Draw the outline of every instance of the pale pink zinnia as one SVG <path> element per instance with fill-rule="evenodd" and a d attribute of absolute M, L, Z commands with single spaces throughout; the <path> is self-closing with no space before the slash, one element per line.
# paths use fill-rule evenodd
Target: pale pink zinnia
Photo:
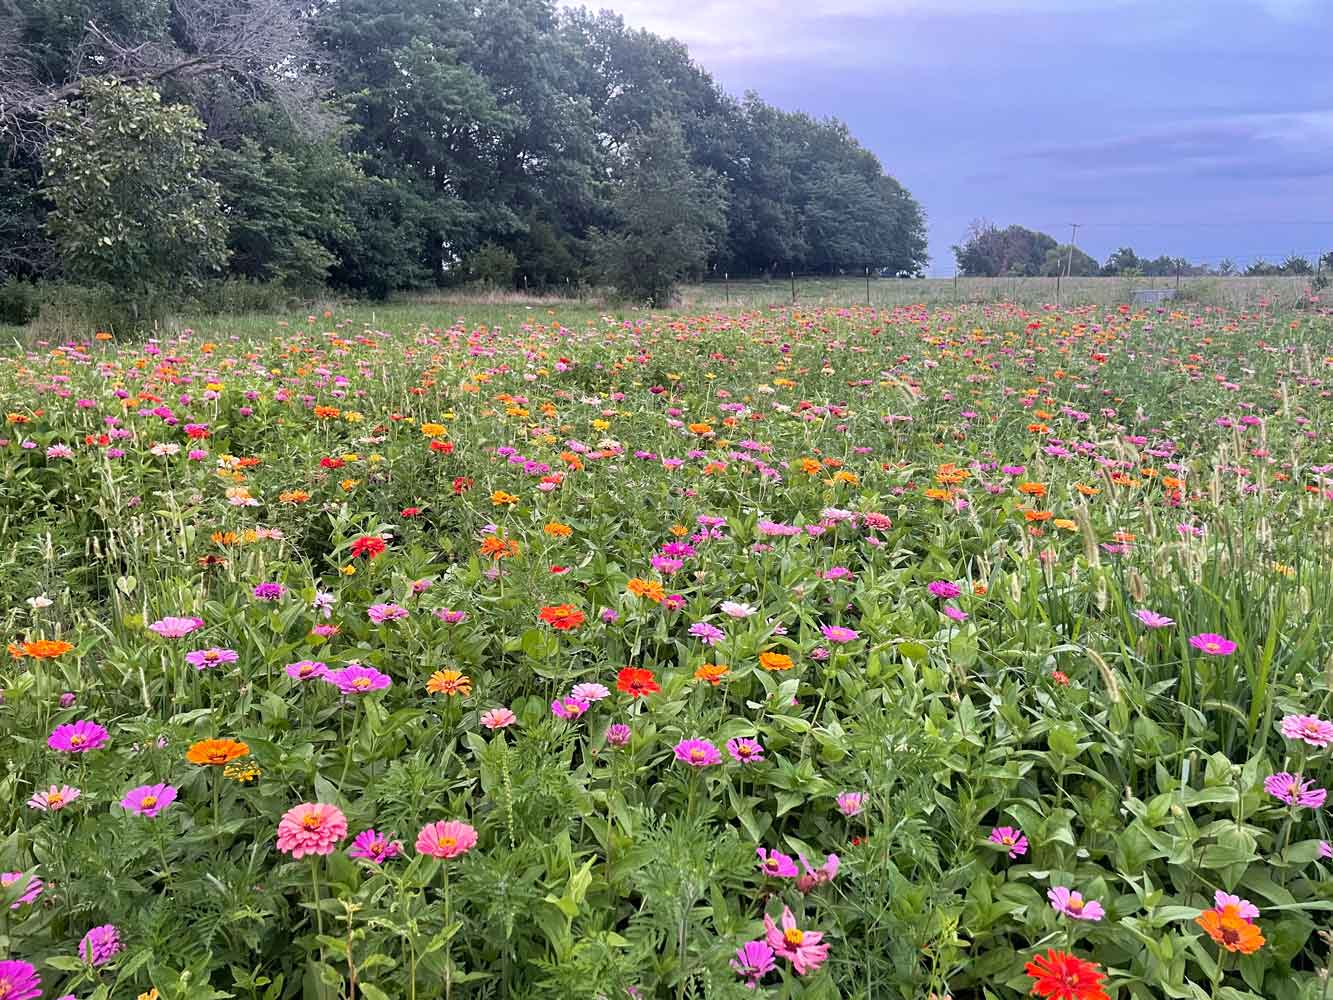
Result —
<path fill-rule="evenodd" d="M 468 824 L 460 821 L 439 821 L 427 824 L 421 831 L 416 842 L 416 849 L 418 853 L 442 859 L 451 859 L 467 853 L 477 842 L 476 830 Z"/>
<path fill-rule="evenodd" d="M 155 622 L 147 627 L 163 638 L 181 638 L 203 627 L 205 623 L 202 619 L 195 617 L 166 617 Z"/>
<path fill-rule="evenodd" d="M 333 852 L 338 843 L 346 837 L 348 830 L 346 816 L 335 806 L 323 803 L 303 803 L 294 807 L 284 814 L 278 826 L 277 848 L 299 859 L 308 854 L 327 855 Z"/>
<path fill-rule="evenodd" d="M 1286 739 L 1299 740 L 1320 749 L 1327 748 L 1333 741 L 1333 723 L 1310 715 L 1288 715 L 1281 720 L 1281 732 Z"/>
<path fill-rule="evenodd" d="M 493 730 L 508 727 L 516 722 L 516 716 L 509 708 L 501 707 L 482 712 L 479 722 L 488 729 Z"/>

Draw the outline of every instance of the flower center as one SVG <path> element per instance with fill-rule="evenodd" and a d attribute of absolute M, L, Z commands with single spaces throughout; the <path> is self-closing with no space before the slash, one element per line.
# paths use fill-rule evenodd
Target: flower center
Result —
<path fill-rule="evenodd" d="M 71 746 L 81 746 L 85 741 L 85 737 L 78 735 L 71 736 L 69 741 Z"/>
<path fill-rule="evenodd" d="M 318 815 L 310 814 L 302 818 L 302 824 L 306 829 L 313 830 L 318 829 L 321 824 L 321 819 Z"/>
<path fill-rule="evenodd" d="M 1013 846 L 1016 842 L 1014 837 L 1011 835 L 1003 835 L 1000 842 L 1004 846 Z"/>
<path fill-rule="evenodd" d="M 141 808 L 150 809 L 154 807 L 158 801 L 156 796 L 144 796 L 140 802 Z"/>
<path fill-rule="evenodd" d="M 1230 945 L 1234 945 L 1238 943 L 1240 939 L 1240 933 L 1238 929 L 1224 925 L 1221 928 L 1221 939 L 1224 944 Z"/>
<path fill-rule="evenodd" d="M 452 849 L 457 846 L 457 838 L 450 836 L 447 836 L 440 838 L 439 843 L 441 847 Z"/>
<path fill-rule="evenodd" d="M 220 656 L 218 652 L 213 650 L 209 650 L 204 653 L 203 658 L 206 662 L 215 662 L 219 660 Z"/>
<path fill-rule="evenodd" d="M 353 687 L 360 689 L 365 689 L 369 688 L 371 683 L 369 678 L 362 677 L 360 678 L 356 678 L 353 682 Z"/>
<path fill-rule="evenodd" d="M 703 760 L 706 755 L 702 748 L 693 748 L 690 752 L 690 756 L 692 760 Z"/>
<path fill-rule="evenodd" d="M 47 801 L 48 805 L 59 806 L 63 804 L 64 800 L 64 795 L 59 792 L 53 792 L 47 794 Z"/>
<path fill-rule="evenodd" d="M 1067 908 L 1075 914 L 1082 913 L 1085 907 L 1085 902 L 1079 894 L 1075 893 L 1071 895 L 1067 904 Z"/>
<path fill-rule="evenodd" d="M 784 930 L 784 939 L 790 945 L 795 946 L 799 946 L 803 943 L 804 934 L 801 930 L 794 928 Z"/>

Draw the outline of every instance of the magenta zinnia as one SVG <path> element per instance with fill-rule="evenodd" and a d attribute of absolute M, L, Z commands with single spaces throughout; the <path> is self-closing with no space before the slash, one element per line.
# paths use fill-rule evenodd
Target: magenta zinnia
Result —
<path fill-rule="evenodd" d="M 707 740 L 699 739 L 687 739 L 681 741 L 674 747 L 674 751 L 676 760 L 693 767 L 701 768 L 721 763 L 721 756 L 716 746 Z"/>
<path fill-rule="evenodd" d="M 1318 808 L 1323 805 L 1327 794 L 1326 789 L 1314 788 L 1312 780 L 1304 780 L 1301 775 L 1281 772 L 1268 777 L 1264 783 L 1265 790 L 1271 795 L 1288 805 L 1294 807 Z"/>
<path fill-rule="evenodd" d="M 14 960 L 0 961 L 0 997 L 4 1000 L 32 1000 L 41 996 L 41 981 L 33 966 L 26 962 Z"/>
<path fill-rule="evenodd" d="M 73 723 L 65 724 L 56 727 L 48 738 L 48 745 L 54 750 L 70 753 L 79 753 L 99 749 L 106 745 L 109 737 L 108 731 L 100 725 L 87 720 L 80 720 Z"/>
<path fill-rule="evenodd" d="M 1208 655 L 1219 656 L 1231 655 L 1237 648 L 1237 643 L 1219 634 L 1211 633 L 1202 633 L 1190 637 L 1189 644 L 1196 649 Z"/>
<path fill-rule="evenodd" d="M 177 789 L 168 784 L 138 786 L 126 793 L 119 804 L 128 812 L 149 818 L 154 818 L 174 802 L 177 796 Z"/>
<path fill-rule="evenodd" d="M 106 964 L 122 950 L 118 929 L 111 923 L 92 928 L 86 933 L 81 941 L 78 949 L 80 958 L 95 967 Z"/>
<path fill-rule="evenodd" d="M 358 664 L 353 664 L 336 671 L 329 671 L 323 675 L 323 679 L 337 687 L 341 693 L 347 696 L 363 695 L 386 688 L 391 685 L 391 678 L 375 669 Z"/>
<path fill-rule="evenodd" d="M 347 835 L 347 823 L 345 815 L 336 806 L 322 803 L 303 803 L 294 807 L 284 814 L 278 826 L 277 848 L 298 860 L 306 855 L 329 855 Z"/>
<path fill-rule="evenodd" d="M 166 617 L 155 622 L 148 626 L 150 630 L 165 638 L 181 638 L 204 626 L 204 621 L 196 617 Z"/>
<path fill-rule="evenodd" d="M 401 851 L 401 845 L 378 833 L 375 829 L 371 828 L 357 835 L 347 853 L 349 857 L 362 859 L 378 865 L 397 856 Z"/>

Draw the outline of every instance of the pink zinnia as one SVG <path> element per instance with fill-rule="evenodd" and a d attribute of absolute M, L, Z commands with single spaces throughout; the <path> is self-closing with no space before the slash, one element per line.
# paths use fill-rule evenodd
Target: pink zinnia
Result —
<path fill-rule="evenodd" d="M 862 812 L 864 801 L 864 793 L 854 792 L 843 792 L 837 796 L 836 801 L 839 811 L 850 818 Z"/>
<path fill-rule="evenodd" d="M 761 847 L 755 850 L 760 860 L 760 869 L 768 876 L 778 878 L 796 878 L 799 874 L 799 870 L 791 857 L 775 850 L 769 851 Z"/>
<path fill-rule="evenodd" d="M 177 789 L 167 784 L 138 786 L 126 793 L 119 804 L 127 811 L 148 818 L 154 818 L 174 802 L 177 796 Z"/>
<path fill-rule="evenodd" d="M 1264 783 L 1265 791 L 1290 806 L 1297 807 L 1319 808 L 1323 805 L 1327 794 L 1326 789 L 1313 788 L 1313 781 L 1303 780 L 1301 775 L 1281 772 L 1268 777 Z"/>
<path fill-rule="evenodd" d="M 835 643 L 846 643 L 854 641 L 859 638 L 859 633 L 852 629 L 840 626 L 831 626 L 827 625 L 821 627 L 821 631 L 826 640 Z"/>
<path fill-rule="evenodd" d="M 829 854 L 823 864 L 817 868 L 813 868 L 803 854 L 797 854 L 805 871 L 797 882 L 797 889 L 804 894 L 808 893 L 818 886 L 832 881 L 836 876 L 840 867 L 840 858 L 835 854 Z"/>
<path fill-rule="evenodd" d="M 1085 900 L 1080 894 L 1065 887 L 1053 887 L 1047 894 L 1053 908 L 1058 912 L 1073 919 L 1088 921 L 1099 921 L 1106 914 L 1099 901 Z"/>
<path fill-rule="evenodd" d="M 570 697 L 577 700 L 593 703 L 600 701 L 610 696 L 610 691 L 606 686 L 599 683 L 581 683 L 573 687 Z"/>
<path fill-rule="evenodd" d="M 777 927 L 771 916 L 764 914 L 765 939 L 775 954 L 790 961 L 796 973 L 802 975 L 817 970 L 827 958 L 829 945 L 822 943 L 823 932 L 801 930 L 796 926 L 794 915 L 785 905 L 781 917 L 781 930 Z"/>
<path fill-rule="evenodd" d="M 395 604 L 376 604 L 368 607 L 367 614 L 371 621 L 379 624 L 387 621 L 401 619 L 409 616 L 409 610 Z"/>
<path fill-rule="evenodd" d="M 205 623 L 202 619 L 195 617 L 167 617 L 150 624 L 148 628 L 164 638 L 181 638 L 203 627 Z"/>
<path fill-rule="evenodd" d="M 1333 723 L 1308 715 L 1288 715 L 1281 720 L 1281 734 L 1288 739 L 1299 740 L 1320 749 L 1327 748 L 1333 741 Z"/>
<path fill-rule="evenodd" d="M 764 760 L 764 748 L 757 740 L 746 738 L 732 738 L 726 742 L 726 748 L 730 756 L 739 763 L 743 764 L 756 763 Z"/>
<path fill-rule="evenodd" d="M 16 910 L 35 901 L 44 889 L 44 883 L 34 875 L 30 877 L 25 872 L 5 872 L 0 874 L 0 888 L 7 888 L 26 879 L 29 879 L 23 887 L 22 893 L 15 902 L 11 905 L 11 909 Z M 0 992 L 0 997 L 5 996 Z"/>
<path fill-rule="evenodd" d="M 378 865 L 401 854 L 401 844 L 390 840 L 372 828 L 362 832 L 355 837 L 352 846 L 347 852 L 349 857 L 362 859 Z"/>
<path fill-rule="evenodd" d="M 287 665 L 284 670 L 289 677 L 299 681 L 305 681 L 324 676 L 328 671 L 326 664 L 320 661 L 304 660 Z"/>
<path fill-rule="evenodd" d="M 1219 656 L 1231 655 L 1237 648 L 1237 643 L 1219 634 L 1211 633 L 1203 633 L 1190 637 L 1189 644 L 1200 651 L 1208 655 Z"/>
<path fill-rule="evenodd" d="M 700 768 L 717 764 L 721 762 L 721 756 L 716 746 L 707 740 L 697 739 L 687 739 L 679 742 L 674 748 L 675 759 L 690 766 Z"/>
<path fill-rule="evenodd" d="M 1008 858 L 1014 859 L 1027 853 L 1029 844 L 1028 840 L 1021 831 L 1010 827 L 997 827 L 992 830 L 989 840 L 1008 848 Z"/>
<path fill-rule="evenodd" d="M 196 650 L 186 654 L 185 659 L 187 663 L 199 670 L 207 669 L 225 663 L 235 662 L 240 658 L 235 650 L 214 647 L 209 649 L 201 650 Z"/>
<path fill-rule="evenodd" d="M 1260 910 L 1251 902 L 1233 894 L 1229 894 L 1218 889 L 1215 893 L 1215 908 L 1219 913 L 1229 906 L 1234 907 L 1238 916 L 1244 920 L 1252 922 L 1260 916 Z"/>
<path fill-rule="evenodd" d="M 348 829 L 345 815 L 336 806 L 322 803 L 303 803 L 294 807 L 284 814 L 278 826 L 277 848 L 298 860 L 307 854 L 326 855 L 332 853 L 338 843 L 346 837 Z"/>
<path fill-rule="evenodd" d="M 108 742 L 109 736 L 108 731 L 100 725 L 87 720 L 80 720 L 73 723 L 65 724 L 56 727 L 48 738 L 48 746 L 55 750 L 70 753 L 82 753 L 102 748 Z"/>
<path fill-rule="evenodd" d="M 931 582 L 926 589 L 934 596 L 941 599 L 951 599 L 957 597 L 961 594 L 961 588 L 956 584 L 950 581 L 940 580 Z"/>
<path fill-rule="evenodd" d="M 477 842 L 476 830 L 468 824 L 460 821 L 439 821 L 425 825 L 421 831 L 416 842 L 416 851 L 421 854 L 443 859 L 451 859 L 467 853 Z"/>
<path fill-rule="evenodd" d="M 104 965 L 117 955 L 122 949 L 118 928 L 111 923 L 91 928 L 84 936 L 79 945 L 79 956 L 94 967 Z"/>
<path fill-rule="evenodd" d="M 516 716 L 509 708 L 501 707 L 483 712 L 480 717 L 480 723 L 485 727 L 491 730 L 495 730 L 507 727 L 516 722 Z"/>
<path fill-rule="evenodd" d="M 27 801 L 28 807 L 41 811 L 58 811 L 77 799 L 81 793 L 79 789 L 67 785 L 59 786 L 53 784 L 45 791 L 38 791 Z"/>
<path fill-rule="evenodd" d="M 363 695 L 386 688 L 391 685 L 391 678 L 375 669 L 358 664 L 351 664 L 337 671 L 331 671 L 323 675 L 323 679 L 337 687 L 344 696 Z"/>
<path fill-rule="evenodd" d="M 586 712 L 590 706 L 588 702 L 577 698 L 570 697 L 553 701 L 551 707 L 553 714 L 562 719 L 568 720 L 576 719 Z"/>

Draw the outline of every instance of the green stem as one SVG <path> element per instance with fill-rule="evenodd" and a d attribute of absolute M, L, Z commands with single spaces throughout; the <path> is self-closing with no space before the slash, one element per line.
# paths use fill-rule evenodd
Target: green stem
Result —
<path fill-rule="evenodd" d="M 450 908 L 450 884 L 448 864 L 447 859 L 443 865 L 444 895 L 444 920 L 445 930 L 447 935 L 451 921 Z M 452 934 L 446 942 L 445 967 L 445 1000 L 450 1000 L 452 987 Z"/>
<path fill-rule="evenodd" d="M 320 890 L 318 874 L 318 855 L 311 854 L 311 875 L 317 931 L 318 935 L 323 936 L 322 921 L 322 914 L 320 906 Z"/>

